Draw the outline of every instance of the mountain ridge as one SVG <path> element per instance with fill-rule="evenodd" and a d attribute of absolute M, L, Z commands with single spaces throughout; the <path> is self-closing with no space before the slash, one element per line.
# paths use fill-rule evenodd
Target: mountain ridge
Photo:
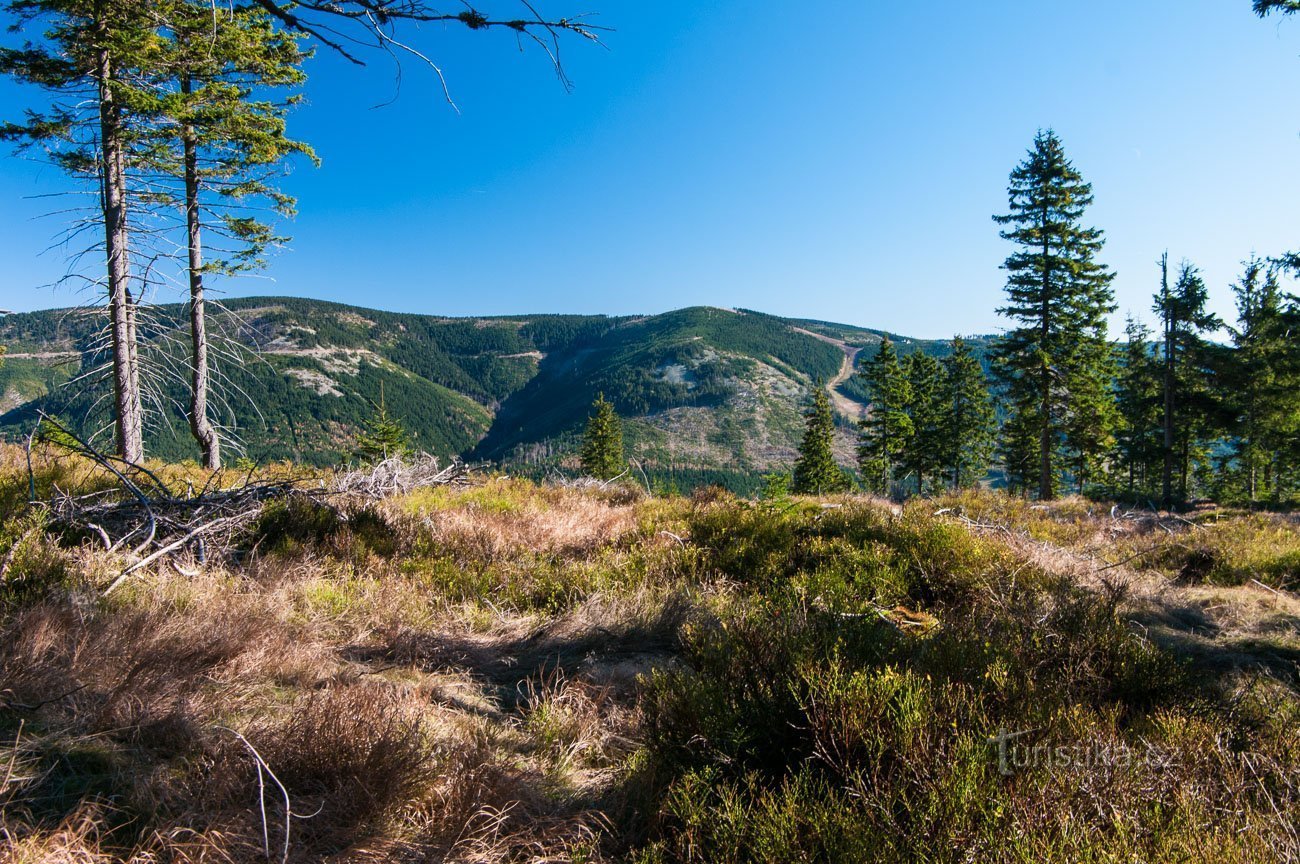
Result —
<path fill-rule="evenodd" d="M 289 459 L 324 465 L 347 457 L 355 431 L 379 399 L 410 428 L 418 446 L 445 457 L 461 456 L 533 474 L 570 469 L 578 434 L 595 394 L 605 393 L 624 418 L 629 451 L 658 479 L 685 487 L 713 481 L 750 489 L 765 472 L 789 468 L 802 430 L 801 410 L 816 382 L 826 382 L 841 418 L 837 455 L 848 466 L 853 460 L 854 423 L 865 409 L 865 393 L 853 372 L 865 351 L 889 334 L 905 352 L 947 353 L 947 340 L 918 340 L 856 325 L 776 316 L 754 310 L 699 306 L 642 316 L 536 314 L 462 317 L 390 312 L 331 301 L 271 296 L 230 299 L 212 310 L 213 329 L 220 333 L 219 383 L 228 395 L 217 409 L 225 434 L 243 441 L 243 454 L 257 461 Z M 57 414 L 102 441 L 107 428 L 106 391 L 95 370 L 106 360 L 95 314 L 59 309 L 0 316 L 0 341 L 10 352 L 0 372 L 0 434 L 13 439 L 26 433 L 39 411 Z M 142 353 L 162 383 L 151 399 L 149 452 L 165 459 L 194 458 L 183 417 L 185 381 L 183 306 L 146 306 L 141 325 Z M 991 337 L 975 337 L 981 351 Z"/>

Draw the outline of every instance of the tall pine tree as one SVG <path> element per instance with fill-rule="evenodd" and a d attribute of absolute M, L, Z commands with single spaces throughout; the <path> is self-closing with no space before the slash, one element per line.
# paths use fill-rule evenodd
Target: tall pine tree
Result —
<path fill-rule="evenodd" d="M 952 343 L 952 354 L 944 359 L 943 401 L 945 412 L 942 420 L 940 453 L 943 469 L 952 488 L 959 489 L 976 485 L 987 475 L 993 452 L 996 428 L 995 409 L 984 370 L 964 339 L 955 336 Z"/>
<path fill-rule="evenodd" d="M 1114 275 L 1095 259 L 1104 244 L 1102 231 L 1083 225 L 1084 214 L 1093 201 L 1092 188 L 1067 158 L 1060 139 L 1051 131 L 1039 132 L 1025 160 L 1010 174 L 1008 214 L 993 218 L 1006 227 L 1000 235 L 1020 247 L 1006 259 L 1008 303 L 998 311 L 1016 323 L 995 349 L 995 368 L 1005 388 L 1008 408 L 1022 438 L 1031 429 L 1037 437 L 1037 494 L 1044 500 L 1057 495 L 1062 453 L 1068 437 L 1076 454 L 1087 455 L 1106 435 L 1098 426 L 1109 421 L 1105 409 L 1109 383 L 1103 366 L 1110 358 L 1105 317 L 1115 308 L 1111 285 Z M 1072 403 L 1085 409 L 1069 414 Z"/>
<path fill-rule="evenodd" d="M 144 289 L 139 267 L 133 267 L 131 237 L 134 206 L 139 200 L 133 193 L 133 149 L 143 125 L 134 106 L 151 95 L 149 88 L 158 58 L 157 22 L 147 4 L 108 0 L 6 0 L 3 7 L 11 17 L 10 31 L 29 36 L 22 48 L 0 47 L 0 73 L 43 89 L 49 101 L 41 111 L 28 110 L 21 122 L 0 123 L 0 140 L 43 147 L 53 164 L 94 191 L 101 241 L 94 250 L 101 254 L 111 356 L 110 369 L 114 396 L 116 452 L 127 463 L 143 458 L 144 406 L 141 397 L 137 331 L 140 299 Z M 69 237 L 84 233 L 73 228 Z"/>
<path fill-rule="evenodd" d="M 943 366 L 932 356 L 918 351 L 909 355 L 903 365 L 910 396 L 907 405 L 907 413 L 911 421 L 912 433 L 902 448 L 900 462 L 902 469 L 915 477 L 917 495 L 927 494 L 928 482 L 935 480 L 943 468 L 944 423 L 947 412 L 944 373 Z"/>
<path fill-rule="evenodd" d="M 1207 311 L 1208 290 L 1197 269 L 1187 261 L 1182 263 L 1175 283 L 1171 285 L 1168 272 L 1168 257 L 1166 253 L 1161 259 L 1161 286 L 1154 299 L 1153 309 L 1160 319 L 1162 331 L 1162 470 L 1161 495 L 1164 506 L 1172 506 L 1176 498 L 1187 500 L 1191 460 L 1196 442 L 1207 426 L 1206 344 L 1202 334 L 1219 328 L 1221 324 L 1217 317 Z M 1176 496 L 1174 482 L 1176 473 L 1179 481 Z"/>
<path fill-rule="evenodd" d="M 814 389 L 813 403 L 805 414 L 806 428 L 799 450 L 799 456 L 794 467 L 792 491 L 799 494 L 827 494 L 843 491 L 848 485 L 847 478 L 836 462 L 833 454 L 834 432 L 834 418 L 824 382 L 818 381 Z"/>
<path fill-rule="evenodd" d="M 586 475 L 602 480 L 609 480 L 623 473 L 628 468 L 624 453 L 624 443 L 621 421 L 612 404 L 605 399 L 603 393 L 598 395 L 592 406 L 592 412 L 588 420 L 580 453 L 582 469 Z"/>
<path fill-rule="evenodd" d="M 859 448 L 859 462 L 867 487 L 880 494 L 888 494 L 892 491 L 895 469 L 913 433 L 912 421 L 908 411 L 911 400 L 910 386 L 892 341 L 884 336 L 875 356 L 860 371 L 870 399 L 867 415 L 861 422 L 862 433 Z"/>
<path fill-rule="evenodd" d="M 206 315 L 205 274 L 232 274 L 257 269 L 267 248 L 280 240 L 260 215 L 264 212 L 292 215 L 295 201 L 277 188 L 273 178 L 281 162 L 294 153 L 316 158 L 309 147 L 286 136 L 285 113 L 298 97 L 292 94 L 273 102 L 269 95 L 304 83 L 299 35 L 278 29 L 272 16 L 259 5 L 231 4 L 217 10 L 190 0 L 173 0 L 158 5 L 167 19 L 170 38 L 164 64 L 166 79 L 154 111 L 158 120 L 151 137 L 157 142 L 152 161 L 160 174 L 174 178 L 181 188 L 169 196 L 184 215 L 190 337 L 190 427 L 208 469 L 221 466 L 221 439 L 210 415 L 210 340 Z M 215 235 L 217 256 L 205 256 L 204 232 Z"/>
<path fill-rule="evenodd" d="M 1126 325 L 1126 340 L 1116 381 L 1117 406 L 1119 417 L 1116 438 L 1118 481 L 1131 497 L 1149 493 L 1158 474 L 1161 454 L 1161 411 L 1160 372 L 1150 339 L 1151 330 L 1130 316 Z"/>
<path fill-rule="evenodd" d="M 1279 504 L 1286 495 L 1285 480 L 1296 459 L 1296 441 L 1300 436 L 1300 347 L 1294 333 L 1300 332 L 1300 310 L 1295 299 L 1282 290 L 1279 267 L 1253 258 L 1246 262 L 1242 277 L 1233 285 L 1237 314 L 1236 324 L 1229 329 L 1235 350 L 1226 355 L 1219 396 L 1228 416 L 1227 428 L 1239 494 L 1249 502 L 1270 499 Z"/>

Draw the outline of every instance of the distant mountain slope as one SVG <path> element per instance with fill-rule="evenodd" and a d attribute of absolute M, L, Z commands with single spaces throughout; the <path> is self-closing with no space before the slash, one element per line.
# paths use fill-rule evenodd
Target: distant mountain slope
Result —
<path fill-rule="evenodd" d="M 629 449 L 651 473 L 683 486 L 718 480 L 741 486 L 754 483 L 761 472 L 789 466 L 802 430 L 801 410 L 815 381 L 828 382 L 843 418 L 839 454 L 846 465 L 852 461 L 853 421 L 862 414 L 864 397 L 852 365 L 878 343 L 883 332 L 814 320 L 791 320 L 751 311 L 697 307 L 646 317 L 527 315 L 491 318 L 454 318 L 387 312 L 299 298 L 234 299 L 213 315 L 214 327 L 228 336 L 219 365 L 225 397 L 222 422 L 256 461 L 287 458 L 325 465 L 346 457 L 357 428 L 379 399 L 408 426 L 421 448 L 446 456 L 464 455 L 538 473 L 569 463 L 592 400 L 603 392 L 625 419 Z M 0 375 L 0 434 L 14 438 L 30 428 L 39 410 L 54 413 L 107 441 L 107 381 L 94 372 L 106 359 L 98 344 L 99 317 L 65 309 L 0 317 L 0 342 L 11 351 Z M 143 356 L 168 379 L 151 402 L 149 452 L 170 460 L 195 457 L 184 420 L 186 331 L 179 306 L 152 307 L 142 327 Z M 946 352 L 946 343 L 895 338 L 903 351 Z"/>

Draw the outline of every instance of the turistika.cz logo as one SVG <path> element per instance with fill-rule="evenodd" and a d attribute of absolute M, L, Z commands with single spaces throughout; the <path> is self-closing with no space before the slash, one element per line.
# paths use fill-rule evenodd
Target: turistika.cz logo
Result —
<path fill-rule="evenodd" d="M 1004 776 L 1012 776 L 1019 771 L 1035 769 L 1059 770 L 1098 769 L 1121 769 L 1140 763 L 1157 768 L 1168 761 L 1168 755 L 1158 748 L 1146 743 L 1139 749 L 1120 742 L 1098 742 L 1063 744 L 1058 743 L 1030 742 L 1037 729 L 1010 731 L 1003 728 L 987 739 L 989 744 L 995 747 L 999 772 Z"/>

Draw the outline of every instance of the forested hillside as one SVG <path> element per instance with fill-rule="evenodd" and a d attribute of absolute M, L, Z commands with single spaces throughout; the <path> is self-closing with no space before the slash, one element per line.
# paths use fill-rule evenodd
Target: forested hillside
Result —
<path fill-rule="evenodd" d="M 460 455 L 538 474 L 566 466 L 576 450 L 576 438 L 595 394 L 604 393 L 626 420 L 630 453 L 663 483 L 685 488 L 712 481 L 751 490 L 765 471 L 790 466 L 801 434 L 801 412 L 815 381 L 833 382 L 859 348 L 877 344 L 883 332 L 824 322 L 796 321 L 744 310 L 692 308 L 649 317 L 546 315 L 468 319 L 385 312 L 299 298 L 244 298 L 213 311 L 222 425 L 248 458 L 258 462 L 287 459 L 322 465 L 347 459 L 357 430 L 379 401 L 408 428 L 418 448 L 446 457 Z M 40 411 L 59 416 L 87 435 L 107 436 L 110 416 L 99 318 L 67 309 L 0 317 L 0 340 L 10 351 L 0 373 L 0 433 L 11 440 L 27 433 Z M 148 452 L 173 461 L 197 456 L 184 421 L 186 383 L 181 306 L 152 307 L 142 330 L 142 356 L 158 385 L 149 401 Z M 837 383 L 847 411 L 864 400 L 855 376 Z M 947 344 L 899 338 L 900 350 L 945 354 Z M 851 417 L 843 416 L 839 454 L 846 465 L 852 461 Z"/>

